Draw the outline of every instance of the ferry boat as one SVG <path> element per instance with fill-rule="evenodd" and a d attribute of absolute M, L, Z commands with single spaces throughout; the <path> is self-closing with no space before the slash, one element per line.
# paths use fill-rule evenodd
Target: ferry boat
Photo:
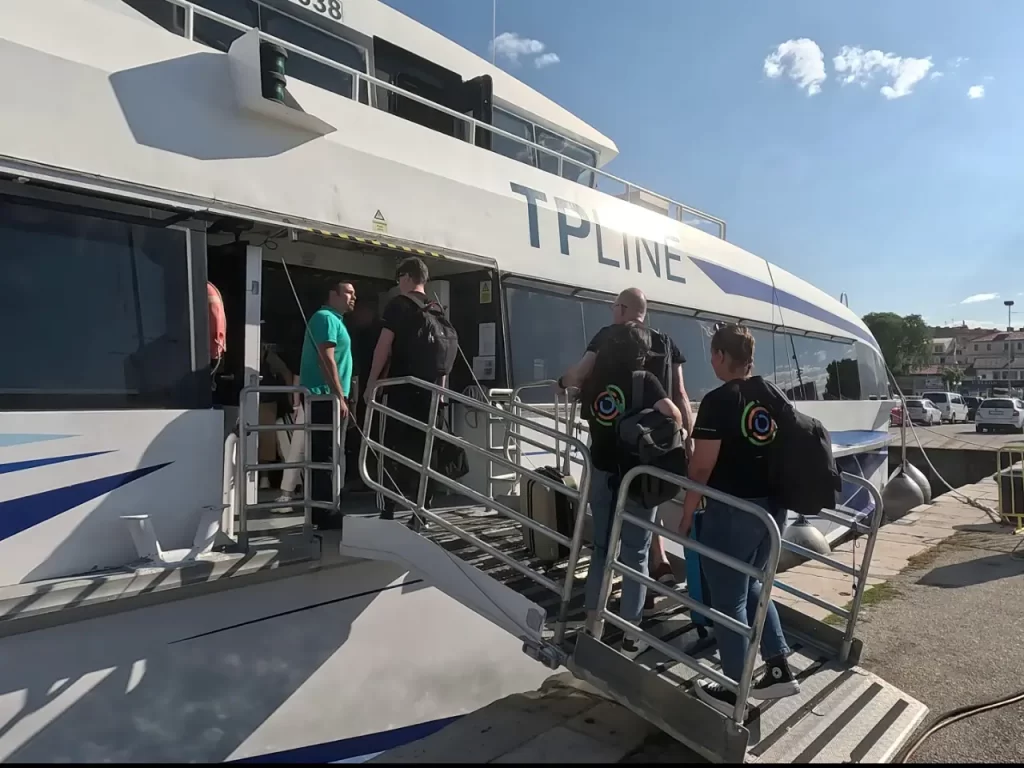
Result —
<path fill-rule="evenodd" d="M 0 761 L 362 760 L 422 736 L 503 695 L 536 687 L 549 673 L 497 619 L 451 597 L 422 563 L 352 555 L 360 547 L 333 533 L 310 537 L 308 513 L 276 514 L 259 466 L 273 428 L 259 419 L 261 352 L 269 342 L 293 360 L 325 275 L 342 273 L 354 280 L 361 302 L 380 307 L 394 291 L 394 266 L 409 253 L 423 258 L 459 336 L 463 355 L 448 384 L 453 433 L 495 460 L 474 461 L 463 485 L 476 494 L 451 513 L 484 537 L 495 525 L 472 501 L 508 496 L 517 483 L 493 468 L 509 455 L 524 469 L 553 462 L 561 445 L 574 446 L 578 478 L 587 464 L 584 439 L 559 417 L 549 381 L 578 359 L 620 289 L 636 285 L 649 297 L 649 323 L 670 334 L 686 356 L 685 385 L 694 402 L 716 385 L 708 360 L 709 331 L 719 319 L 745 322 L 756 338 L 755 367 L 830 430 L 847 485 L 837 507 L 863 528 L 880 515 L 866 484 L 884 486 L 890 398 L 878 345 L 862 321 L 841 302 L 727 240 L 726 222 L 605 172 L 618 147 L 598 130 L 502 70 L 377 0 L 6 0 L 0 4 L 0 69 L 6 73 L 0 136 L 0 304 L 9 361 L 0 371 L 0 654 Z M 224 365 L 211 371 L 204 285 L 216 284 L 228 315 Z M 519 414 L 539 438 L 510 452 L 504 413 Z M 344 497 L 348 515 L 373 514 L 373 495 L 356 493 L 350 476 Z M 812 521 L 834 540 L 849 528 L 828 515 Z M 457 538 L 442 526 L 428 545 L 439 551 Z"/>

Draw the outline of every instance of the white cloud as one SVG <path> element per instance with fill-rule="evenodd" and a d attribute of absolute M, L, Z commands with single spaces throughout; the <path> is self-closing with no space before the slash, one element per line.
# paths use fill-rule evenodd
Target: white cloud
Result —
<path fill-rule="evenodd" d="M 547 52 L 534 59 L 535 68 L 541 69 L 556 64 L 560 62 L 560 57 L 556 54 L 552 52 Z"/>
<path fill-rule="evenodd" d="M 989 75 L 983 77 L 984 82 L 985 81 L 993 81 L 996 77 Z"/>
<path fill-rule="evenodd" d="M 929 76 L 929 79 L 936 79 L 940 78 L 944 76 L 944 73 L 940 71 L 934 71 L 936 72 L 932 72 Z"/>
<path fill-rule="evenodd" d="M 968 89 L 967 94 L 968 98 L 973 100 L 976 99 L 982 99 L 985 95 L 985 85 L 973 85 Z"/>
<path fill-rule="evenodd" d="M 767 76 L 774 79 L 786 74 L 797 83 L 799 88 L 806 90 L 809 97 L 821 93 L 821 85 L 827 78 L 822 50 L 814 41 L 806 38 L 788 40 L 780 45 L 764 61 L 764 71 Z"/>
<path fill-rule="evenodd" d="M 949 66 L 952 68 L 956 69 L 960 67 L 965 62 L 969 61 L 969 57 L 958 56 L 951 60 L 950 59 Z"/>
<path fill-rule="evenodd" d="M 840 82 L 845 85 L 855 83 L 864 86 L 880 73 L 891 78 L 891 82 L 879 88 L 881 93 L 886 99 L 897 99 L 908 95 L 912 92 L 915 85 L 927 75 L 933 66 L 931 57 L 922 58 L 902 57 L 875 49 L 867 51 L 859 47 L 843 46 L 838 55 L 833 58 L 833 64 L 840 77 Z"/>
<path fill-rule="evenodd" d="M 1000 298 L 998 293 L 981 293 L 979 294 L 975 294 L 967 297 L 960 302 L 962 304 L 969 304 L 989 301 Z"/>
<path fill-rule="evenodd" d="M 545 53 L 546 45 L 539 40 L 523 37 L 513 32 L 504 32 L 496 37 L 491 45 L 496 56 L 506 58 L 512 65 L 519 65 L 521 57 L 539 57 L 534 60 L 536 67 L 542 68 L 559 62 L 559 57 L 553 53 Z"/>

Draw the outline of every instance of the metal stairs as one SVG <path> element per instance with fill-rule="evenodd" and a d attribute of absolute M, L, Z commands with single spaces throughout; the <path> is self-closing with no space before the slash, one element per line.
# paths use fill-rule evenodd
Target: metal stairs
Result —
<path fill-rule="evenodd" d="M 830 510 L 829 520 L 841 520 L 866 541 L 862 566 L 856 570 L 806 550 L 798 552 L 849 573 L 859 583 L 850 610 L 829 606 L 846 622 L 844 627 L 832 627 L 786 606 L 776 604 L 792 652 L 790 663 L 802 686 L 797 696 L 749 705 L 740 717 L 728 716 L 698 699 L 691 689 L 699 677 L 722 675 L 714 634 L 697 628 L 692 616 L 698 612 L 714 621 L 729 618 L 689 599 L 685 589 L 671 589 L 629 569 L 617 560 L 617 542 L 624 522 L 641 523 L 624 512 L 624 495 L 617 502 L 597 622 L 583 627 L 583 587 L 590 559 L 580 514 L 571 539 L 526 518 L 506 501 L 500 503 L 431 469 L 420 467 L 423 482 L 432 480 L 468 498 L 468 503 L 432 511 L 386 487 L 366 472 L 366 454 L 372 450 L 391 456 L 383 444 L 367 438 L 363 443 L 360 465 L 365 483 L 408 507 L 429 526 L 418 532 L 401 522 L 362 517 L 345 518 L 341 554 L 400 561 L 415 569 L 445 593 L 522 640 L 524 652 L 553 669 L 564 668 L 711 762 L 890 762 L 927 715 L 926 706 L 857 665 L 862 648 L 853 633 L 882 513 L 881 494 L 862 478 L 846 477 L 865 486 L 877 502 L 871 526 Z M 395 383 L 414 383 L 445 397 L 520 427 L 507 431 L 512 438 L 528 427 L 531 435 L 559 441 L 583 458 L 576 503 L 586 498 L 590 468 L 586 445 L 543 424 L 521 404 L 507 410 L 415 380 L 401 379 Z M 623 578 L 636 578 L 656 594 L 656 613 L 632 626 L 607 609 Z M 527 550 L 522 529 L 528 525 L 535 533 L 570 542 L 569 556 L 553 563 L 540 561 Z M 512 461 L 423 424 L 429 440 L 444 439 L 534 480 L 538 476 Z M 768 520 L 772 551 L 763 570 L 742 566 L 759 577 L 770 595 L 779 554 L 785 545 L 774 522 L 761 510 L 761 517 Z M 656 524 L 643 521 L 654 533 L 726 564 L 730 558 Z M 632 660 L 620 651 L 624 632 L 645 638 L 652 647 Z M 756 655 L 750 655 L 741 680 L 730 683 L 743 692 L 761 672 Z M 660 475 L 683 488 L 695 487 L 711 497 L 718 493 L 646 466 L 630 472 Z M 756 647 L 767 604 L 766 599 L 746 630 Z M 367 426 L 375 410 L 390 417 L 389 409 L 375 402 L 367 412 Z M 738 499 L 726 499 L 739 508 L 752 506 Z M 785 591 L 802 596 L 798 589 L 779 583 Z M 571 496 L 573 489 L 550 489 Z"/>

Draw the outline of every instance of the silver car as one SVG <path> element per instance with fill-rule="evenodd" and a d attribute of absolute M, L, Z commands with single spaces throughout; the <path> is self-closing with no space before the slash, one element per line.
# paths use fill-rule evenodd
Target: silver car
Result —
<path fill-rule="evenodd" d="M 907 417 L 915 424 L 934 425 L 940 425 L 942 421 L 942 413 L 931 400 L 924 398 L 913 398 L 905 400 Z"/>
<path fill-rule="evenodd" d="M 989 431 L 1015 431 L 1019 433 L 1024 433 L 1024 402 L 1017 398 L 988 398 L 981 403 L 975 417 L 976 429 L 978 433 Z"/>

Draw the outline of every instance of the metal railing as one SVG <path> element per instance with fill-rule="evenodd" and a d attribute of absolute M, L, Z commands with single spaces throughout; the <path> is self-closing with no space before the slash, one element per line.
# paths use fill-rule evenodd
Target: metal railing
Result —
<path fill-rule="evenodd" d="M 746 704 L 758 653 L 760 639 L 770 600 L 771 590 L 781 550 L 781 535 L 777 524 L 768 512 L 752 502 L 734 497 L 675 474 L 649 466 L 637 466 L 628 471 L 622 479 L 615 506 L 609 538 L 610 547 L 601 585 L 596 614 L 588 623 L 587 632 L 600 641 L 603 624 L 606 620 L 629 635 L 643 640 L 656 650 L 735 693 L 736 701 L 732 719 L 739 725 L 743 723 Z M 692 490 L 753 515 L 765 525 L 769 536 L 769 551 L 765 566 L 759 569 L 650 520 L 640 518 L 625 511 L 630 485 L 642 475 L 648 475 L 687 490 Z M 619 562 L 622 526 L 626 522 L 641 528 L 742 573 L 761 582 L 762 588 L 751 625 L 744 624 Z M 629 578 L 703 616 L 746 637 L 749 643 L 740 679 L 733 680 L 626 620 L 610 612 L 607 605 L 615 573 Z"/>
<path fill-rule="evenodd" d="M 846 625 L 838 659 L 843 663 L 848 659 L 863 597 L 880 522 L 884 516 L 881 494 L 868 480 L 845 472 L 842 478 L 866 488 L 876 504 L 872 525 L 866 526 L 838 512 L 823 509 L 820 516 L 868 535 L 861 568 L 853 568 L 828 557 L 783 540 L 776 521 L 760 506 L 707 487 L 666 471 L 641 465 L 630 470 L 623 478 L 616 502 L 609 540 L 611 547 L 602 580 L 597 615 L 586 628 L 593 637 L 600 638 L 603 622 L 608 621 L 628 634 L 644 640 L 653 648 L 735 693 L 738 700 L 731 719 L 742 725 L 748 695 L 759 651 L 760 638 L 774 586 L 835 613 L 845 619 Z M 769 551 L 765 566 L 759 569 L 649 520 L 639 518 L 625 511 L 628 490 L 633 481 L 643 473 L 752 514 L 766 526 L 769 536 Z M 746 625 L 621 563 L 618 559 L 623 522 L 630 523 L 731 568 L 761 582 L 762 588 L 752 623 Z M 747 638 L 749 643 L 740 679 L 733 680 L 609 611 L 607 605 L 614 573 L 638 582 L 657 593 Z M 775 577 L 779 556 L 783 548 L 836 569 L 856 578 L 855 593 L 849 611 L 783 583 Z"/>
<path fill-rule="evenodd" d="M 1002 522 L 1013 525 L 1017 533 L 1024 531 L 1024 493 L 1017 491 L 1017 480 L 1024 477 L 1024 444 L 1015 443 L 1003 446 L 997 451 L 996 462 L 996 471 L 993 476 L 997 484 L 997 510 Z M 1004 492 L 1004 485 L 1008 486 Z"/>
<path fill-rule="evenodd" d="M 523 424 L 506 420 L 505 439 L 504 445 L 506 458 L 513 461 L 511 449 L 513 445 L 522 458 L 521 444 L 525 444 L 553 454 L 555 466 L 566 475 L 570 475 L 572 449 L 566 438 L 572 437 L 572 432 L 577 413 L 577 404 L 569 390 L 559 391 L 555 380 L 542 380 L 521 385 L 512 390 L 509 400 L 509 408 L 511 413 L 518 417 L 526 418 L 528 423 L 537 423 L 537 419 L 553 420 L 555 431 L 561 434 L 561 427 L 565 427 L 564 437 L 555 438 L 553 445 L 548 445 L 528 437 L 515 428 Z M 542 405 L 524 403 L 521 397 L 522 392 L 532 389 L 546 389 L 555 392 L 555 400 L 551 410 Z M 535 418 L 523 417 L 527 413 Z"/>
<path fill-rule="evenodd" d="M 857 568 L 788 541 L 783 540 L 783 548 L 795 554 L 825 565 L 852 577 L 855 581 L 854 595 L 848 610 L 776 579 L 775 584 L 779 589 L 812 604 L 830 611 L 845 621 L 844 635 L 839 652 L 839 661 L 845 663 L 849 657 L 854 637 L 854 633 L 868 579 L 870 567 L 879 529 L 884 516 L 884 504 L 881 494 L 867 478 L 843 472 L 841 478 L 865 489 L 873 499 L 875 506 L 870 525 L 866 526 L 858 520 L 852 510 L 841 508 L 834 510 L 821 510 L 818 516 L 846 527 L 855 533 L 867 535 L 861 567 Z"/>
<path fill-rule="evenodd" d="M 320 55 L 258 29 L 261 39 L 347 75 L 354 80 L 350 99 L 359 100 L 361 83 L 366 82 L 371 95 L 375 87 L 422 104 L 459 121 L 464 126 L 465 142 L 476 145 L 477 130 L 482 130 L 558 159 L 557 176 L 564 178 L 564 163 L 580 168 L 581 173 L 591 173 L 622 186 L 625 191 L 620 195 L 612 195 L 630 202 L 647 195 L 665 204 L 665 215 L 692 227 L 687 217 L 693 217 L 716 229 L 718 238 L 726 239 L 726 221 L 632 183 L 598 168 L 587 166 L 574 159 L 535 142 L 444 106 L 354 68 Z M 198 15 L 243 32 L 248 32 L 252 27 L 184 0 L 164 0 L 171 4 L 183 8 L 185 12 L 184 37 L 193 39 L 194 16 Z M 645 209 L 661 211 L 641 204 Z"/>
<path fill-rule="evenodd" d="M 559 611 L 553 639 L 554 645 L 559 645 L 564 637 L 569 605 L 583 532 L 584 508 L 588 498 L 591 475 L 589 456 L 586 446 L 552 429 L 471 397 L 409 376 L 379 380 L 373 388 L 364 419 L 365 427 L 360 452 L 360 473 L 367 485 L 379 494 L 411 509 L 413 514 L 438 526 L 560 596 Z M 578 488 L 573 488 L 517 464 L 506 457 L 446 432 L 436 425 L 436 416 L 442 395 L 448 400 L 495 417 L 515 422 L 553 439 L 567 440 L 586 457 Z M 471 454 L 495 463 L 552 491 L 566 496 L 576 509 L 574 528 L 571 538 L 437 471 L 430 465 L 436 439 L 447 442 Z M 540 535 L 553 540 L 568 549 L 566 574 L 561 584 L 518 561 L 425 507 L 428 485 L 431 481 L 450 489 Z M 369 430 L 374 414 L 400 422 L 425 433 L 423 453 L 417 460 L 411 459 L 372 437 Z M 401 385 L 418 388 L 430 393 L 430 405 L 426 423 L 388 407 L 378 396 L 389 388 Z M 370 476 L 366 461 L 371 450 L 375 453 L 379 464 L 386 458 L 415 471 L 419 478 L 415 500 L 406 498 L 388 475 L 383 483 Z"/>
<path fill-rule="evenodd" d="M 339 509 L 342 482 L 341 469 L 344 453 L 346 431 L 341 418 L 336 395 L 313 395 L 308 388 L 301 386 L 256 386 L 243 387 L 240 395 L 239 414 L 239 433 L 235 471 L 235 494 L 238 513 L 238 544 L 243 551 L 247 550 L 249 541 L 248 520 L 249 512 L 299 506 L 298 500 L 249 503 L 247 496 L 247 475 L 264 471 L 296 469 L 303 471 L 303 496 L 300 503 L 304 510 L 303 535 L 312 540 L 312 512 L 313 508 L 334 511 Z M 248 463 L 248 439 L 253 434 L 279 431 L 303 433 L 305 444 L 303 461 L 295 462 Z M 303 399 L 304 423 L 279 424 L 250 424 L 249 419 L 250 410 L 247 404 L 251 395 L 280 394 L 301 394 Z M 332 499 L 331 503 L 312 500 L 312 471 L 328 471 L 332 473 Z M 312 461 L 312 435 L 314 431 L 332 432 L 332 458 L 330 463 Z M 331 425 L 311 423 L 313 401 L 329 401 L 332 405 L 333 416 Z M 256 413 L 258 423 L 258 399 Z"/>

